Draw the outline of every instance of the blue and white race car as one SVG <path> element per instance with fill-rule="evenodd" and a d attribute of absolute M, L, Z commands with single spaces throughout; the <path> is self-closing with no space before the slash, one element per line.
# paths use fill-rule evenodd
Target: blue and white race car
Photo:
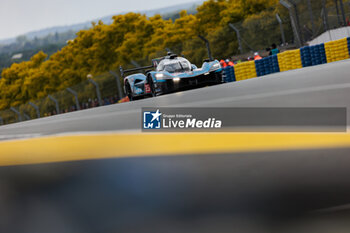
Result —
<path fill-rule="evenodd" d="M 219 84 L 223 82 L 222 72 L 222 68 L 218 60 L 208 61 L 210 60 L 204 61 L 204 62 L 201 68 L 197 68 L 194 64 L 192 64 L 186 59 L 173 54 L 168 54 L 168 56 L 152 60 L 153 65 L 151 66 L 136 68 L 128 70 L 124 70 L 120 66 L 120 71 L 124 79 L 124 86 L 126 95 L 128 96 L 130 100 L 147 96 L 155 96 L 180 90 L 196 87 L 214 84 Z M 143 73 L 137 73 L 125 77 L 126 73 L 134 72 L 143 70 Z"/>

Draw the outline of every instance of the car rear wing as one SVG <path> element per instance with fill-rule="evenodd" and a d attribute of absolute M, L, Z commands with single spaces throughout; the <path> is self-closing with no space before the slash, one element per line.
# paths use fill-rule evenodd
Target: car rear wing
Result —
<path fill-rule="evenodd" d="M 124 70 L 121 65 L 120 68 L 120 72 L 122 77 L 124 78 L 125 74 L 128 73 L 134 72 L 137 71 L 141 71 L 141 70 L 145 71 L 145 70 L 153 68 L 156 69 L 158 65 L 160 62 L 161 61 L 167 57 L 161 57 L 159 58 L 152 59 L 152 64 L 151 66 L 139 67 L 134 68 L 125 70 Z"/>
<path fill-rule="evenodd" d="M 124 78 L 125 74 L 128 73 L 134 72 L 137 71 L 149 69 L 154 68 L 154 67 L 152 64 L 151 66 L 139 67 L 125 70 L 121 67 L 123 66 L 120 66 L 120 72 L 122 77 Z"/>

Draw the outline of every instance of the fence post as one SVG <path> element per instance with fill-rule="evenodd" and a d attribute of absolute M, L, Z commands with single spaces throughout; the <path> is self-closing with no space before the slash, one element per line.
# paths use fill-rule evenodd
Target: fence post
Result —
<path fill-rule="evenodd" d="M 339 0 L 340 4 L 341 12 L 343 20 L 343 24 L 344 22 L 343 26 L 346 26 L 346 18 L 344 8 L 343 0 Z"/>
<path fill-rule="evenodd" d="M 18 122 L 21 122 L 22 121 L 22 117 L 20 113 L 16 108 L 12 107 L 9 109 L 14 112 L 16 115 L 17 113 L 18 118 Z"/>
<path fill-rule="evenodd" d="M 88 81 L 95 86 L 96 90 L 97 97 L 99 102 L 100 107 L 101 106 L 103 105 L 102 102 L 101 95 L 98 83 L 96 83 L 93 79 L 89 78 L 88 77 Z"/>
<path fill-rule="evenodd" d="M 57 113 L 55 114 L 60 114 L 59 103 L 58 102 L 53 96 L 49 95 L 48 94 L 49 99 L 53 101 L 54 102 L 56 107 L 56 111 Z"/>
<path fill-rule="evenodd" d="M 282 23 L 282 21 L 279 15 L 277 14 L 279 13 L 276 13 L 276 17 L 278 22 L 280 26 L 281 35 L 282 37 L 282 42 L 284 46 L 286 43 L 284 29 Z"/>
<path fill-rule="evenodd" d="M 118 94 L 119 99 L 121 99 L 125 96 L 122 86 L 120 82 L 120 78 L 117 73 L 111 70 L 110 69 L 109 73 L 116 78 L 116 82 L 117 86 Z"/>
<path fill-rule="evenodd" d="M 303 39 L 303 35 L 301 29 L 299 17 L 299 12 L 297 7 L 297 3 L 296 5 L 295 0 L 288 0 L 293 6 L 296 20 L 296 24 L 298 32 L 299 32 L 299 36 L 301 45 L 303 45 L 304 41 Z"/>
<path fill-rule="evenodd" d="M 236 33 L 239 47 L 240 53 L 243 54 L 243 50 L 241 38 L 239 30 L 232 24 L 230 22 L 229 25 L 228 23 L 229 27 L 233 29 Z"/>
<path fill-rule="evenodd" d="M 325 31 L 328 31 L 329 29 L 328 14 L 328 12 L 326 6 L 326 0 L 322 0 L 322 6 L 323 10 L 324 22 Z"/>
<path fill-rule="evenodd" d="M 292 27 L 294 34 L 296 42 L 299 48 L 300 47 L 302 46 L 302 43 L 300 35 L 300 31 L 298 30 L 296 21 L 293 13 L 292 6 L 290 3 L 284 0 L 281 0 L 279 1 L 281 5 L 288 9 L 291 21 Z"/>
<path fill-rule="evenodd" d="M 31 102 L 29 102 L 29 106 L 30 105 L 36 110 L 37 118 L 40 118 L 40 111 L 38 106 Z"/>
<path fill-rule="evenodd" d="M 199 38 L 205 42 L 207 48 L 208 56 L 211 62 L 212 60 L 213 62 L 212 52 L 211 54 L 210 44 L 208 40 L 204 37 L 200 35 L 198 35 Z"/>
<path fill-rule="evenodd" d="M 80 110 L 80 106 L 78 98 L 78 96 L 77 92 L 76 92 L 70 88 L 65 89 L 72 94 L 73 96 L 74 94 L 76 105 L 77 110 Z"/>
<path fill-rule="evenodd" d="M 338 23 L 339 27 L 342 23 L 341 22 L 339 11 L 338 4 L 338 0 L 334 0 L 335 5 L 336 7 L 336 11 Z"/>
<path fill-rule="evenodd" d="M 312 9 L 311 0 L 307 0 L 309 14 L 310 16 L 310 20 L 312 25 L 312 29 L 313 39 L 316 35 L 316 29 L 314 20 L 313 13 Z"/>
<path fill-rule="evenodd" d="M 31 120 L 30 116 L 29 116 L 25 113 L 23 113 L 24 118 L 27 120 Z"/>

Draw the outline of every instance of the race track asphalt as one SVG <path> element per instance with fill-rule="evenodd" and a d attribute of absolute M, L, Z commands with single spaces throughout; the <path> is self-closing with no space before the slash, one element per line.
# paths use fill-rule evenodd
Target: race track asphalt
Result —
<path fill-rule="evenodd" d="M 0 139 L 4 139 L 14 137 L 24 137 L 27 135 L 45 135 L 74 132 L 131 131 L 140 131 L 141 119 L 141 108 L 144 107 L 343 107 L 350 108 L 350 60 L 346 60 L 327 64 L 295 70 L 270 75 L 243 81 L 196 89 L 132 102 L 107 106 L 49 117 L 3 126 L 0 127 Z M 348 114 L 347 122 L 350 122 L 350 114 Z"/>

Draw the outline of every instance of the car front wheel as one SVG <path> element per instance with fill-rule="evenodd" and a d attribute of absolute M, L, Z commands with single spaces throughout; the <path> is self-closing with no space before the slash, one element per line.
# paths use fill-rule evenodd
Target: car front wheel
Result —
<path fill-rule="evenodd" d="M 153 80 L 151 76 L 148 76 L 147 81 L 149 85 L 151 91 L 151 95 L 152 97 L 156 97 L 156 91 L 155 86 Z"/>
<path fill-rule="evenodd" d="M 133 102 L 133 96 L 131 90 L 130 84 L 128 83 L 126 83 L 125 86 L 126 94 L 131 102 L 132 100 Z"/>

